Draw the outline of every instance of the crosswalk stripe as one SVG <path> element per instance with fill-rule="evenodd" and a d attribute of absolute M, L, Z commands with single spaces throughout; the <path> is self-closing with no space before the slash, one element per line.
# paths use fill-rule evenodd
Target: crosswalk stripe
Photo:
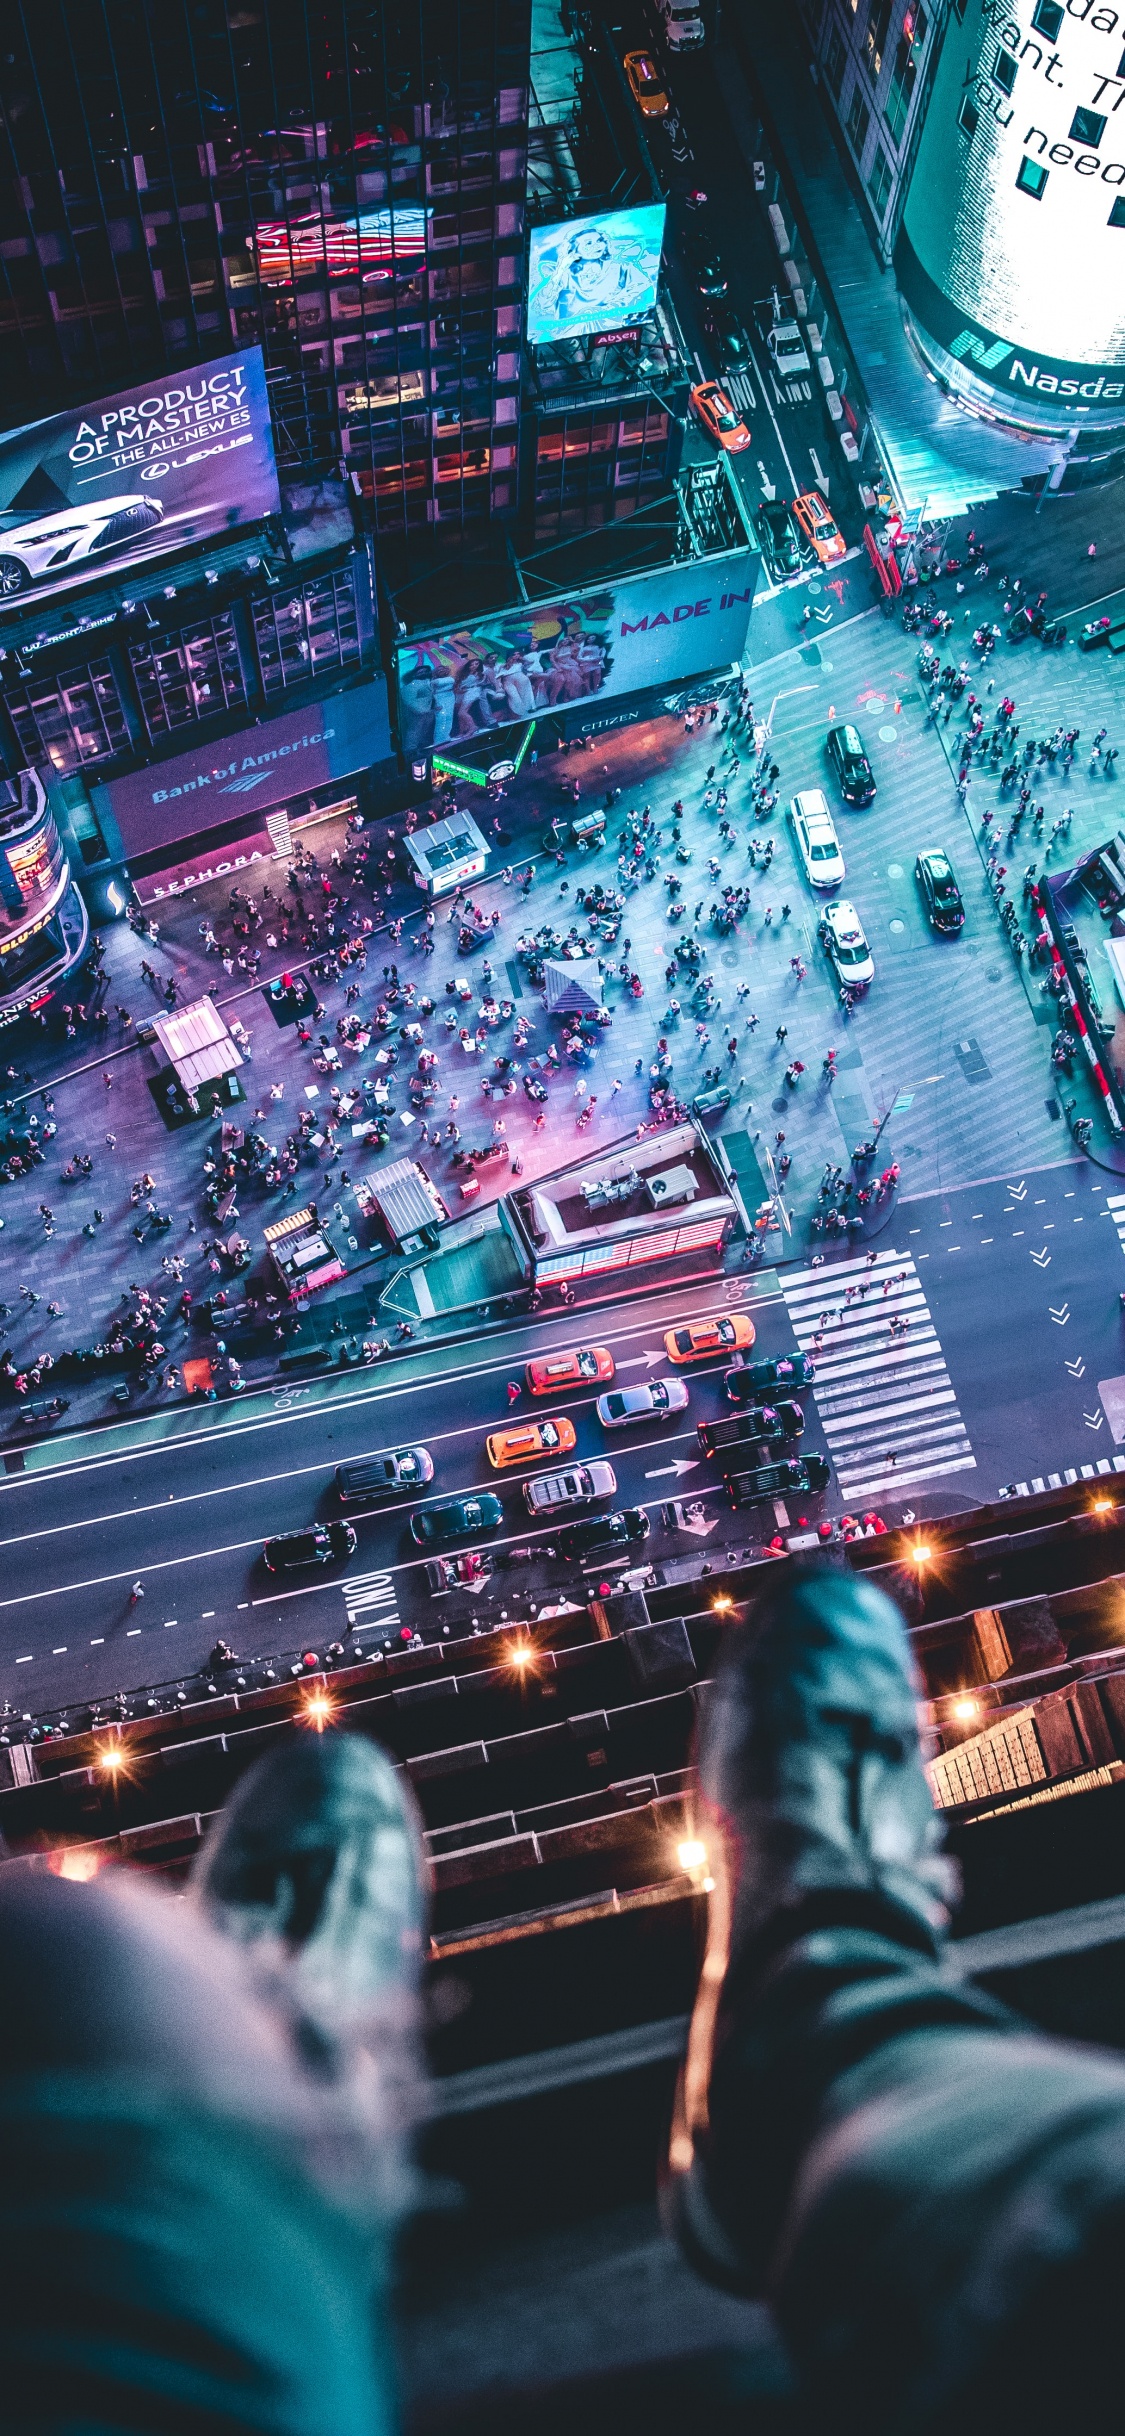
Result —
<path fill-rule="evenodd" d="M 804 1270 L 782 1279 L 782 1289 L 793 1330 L 802 1349 L 817 1340 L 813 1397 L 842 1492 L 851 1499 L 923 1483 L 976 1467 L 971 1443 L 913 1258 L 888 1249 L 873 1262 L 863 1259 L 835 1263 L 830 1273 Z M 847 1300 L 840 1281 L 866 1287 Z M 891 1333 L 891 1319 L 907 1321 L 906 1335 Z"/>

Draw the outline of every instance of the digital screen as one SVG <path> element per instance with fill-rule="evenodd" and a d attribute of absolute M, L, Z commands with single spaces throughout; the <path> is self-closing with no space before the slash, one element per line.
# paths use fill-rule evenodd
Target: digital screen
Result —
<path fill-rule="evenodd" d="M 701 674 L 739 658 L 744 648 L 758 560 L 750 551 L 723 560 L 660 570 L 588 593 L 514 608 L 475 625 L 405 642 L 396 649 L 395 666 L 401 748 L 407 755 L 448 748 L 453 754 L 485 731 Z"/>
<path fill-rule="evenodd" d="M 1088 0 L 969 1 L 959 21 L 951 21 L 936 72 L 894 261 L 900 287 L 919 324 L 961 367 L 967 387 L 979 383 L 1037 424 L 1121 423 L 1125 357 L 1125 61 L 1125 12 Z"/>
<path fill-rule="evenodd" d="M 406 205 L 327 219 L 317 213 L 295 221 L 259 222 L 254 239 L 260 281 L 266 285 L 288 285 L 294 277 L 324 270 L 331 279 L 367 272 L 390 276 L 396 264 L 414 264 L 426 254 L 426 209 Z"/>
<path fill-rule="evenodd" d="M 654 309 L 658 292 L 666 206 L 661 202 L 532 229 L 529 244 L 527 336 L 529 345 L 541 346 L 621 328 Z"/>
<path fill-rule="evenodd" d="M 280 503 L 262 355 L 256 348 L 0 435 L 0 604 L 12 607 L 27 596 L 48 597 L 106 569 L 114 572 L 220 536 L 279 511 Z"/>

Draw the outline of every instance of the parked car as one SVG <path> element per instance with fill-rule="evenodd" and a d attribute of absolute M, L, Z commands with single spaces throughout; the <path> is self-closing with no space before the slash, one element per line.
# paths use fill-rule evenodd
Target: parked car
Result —
<path fill-rule="evenodd" d="M 488 1459 L 493 1468 L 505 1468 L 511 1464 L 537 1458 L 546 1453 L 568 1453 L 576 1446 L 576 1430 L 568 1416 L 553 1418 L 531 1419 L 492 1433 L 486 1438 L 485 1446 Z"/>
<path fill-rule="evenodd" d="M 763 1501 L 789 1492 L 802 1493 L 821 1491 L 827 1487 L 830 1479 L 830 1465 L 824 1457 L 811 1454 L 800 1458 L 790 1458 L 730 1476 L 727 1480 L 727 1493 L 732 1505 L 738 1507 Z"/>
<path fill-rule="evenodd" d="M 663 80 L 651 53 L 643 49 L 628 51 L 624 56 L 624 67 L 630 90 L 642 115 L 646 117 L 661 118 L 668 114 L 670 104 Z"/>
<path fill-rule="evenodd" d="M 615 1366 L 612 1354 L 604 1346 L 575 1349 L 534 1357 L 525 1366 L 525 1384 L 532 1395 L 545 1395 L 587 1383 L 598 1384 L 613 1380 Z"/>
<path fill-rule="evenodd" d="M 674 1378 L 660 1378 L 622 1389 L 616 1389 L 598 1398 L 595 1408 L 599 1422 L 607 1429 L 624 1427 L 647 1420 L 662 1419 L 686 1409 L 689 1401 L 688 1390 L 683 1382 Z"/>
<path fill-rule="evenodd" d="M 845 863 L 835 826 L 824 794 L 820 789 L 810 789 L 798 794 L 789 804 L 789 818 L 799 859 L 811 886 L 818 888 L 836 889 L 844 882 Z"/>
<path fill-rule="evenodd" d="M 804 560 L 797 532 L 788 501 L 777 499 L 762 502 L 755 512 L 754 523 L 768 572 L 775 582 L 799 573 Z"/>
<path fill-rule="evenodd" d="M 750 354 L 749 342 L 738 311 L 721 298 L 713 298 L 707 305 L 703 315 L 704 330 L 717 351 L 724 368 L 736 370 L 748 365 Z"/>
<path fill-rule="evenodd" d="M 740 1365 L 728 1372 L 724 1383 L 729 1400 L 739 1404 L 752 1401 L 759 1392 L 779 1387 L 788 1391 L 810 1385 L 815 1377 L 815 1366 L 811 1357 L 803 1352 L 792 1355 L 761 1358 L 752 1363 Z"/>
<path fill-rule="evenodd" d="M 701 47 L 704 41 L 704 25 L 695 0 L 660 0 L 660 12 L 669 49 L 674 52 Z"/>
<path fill-rule="evenodd" d="M 264 1544 L 263 1559 L 266 1569 L 272 1573 L 285 1573 L 348 1559 L 355 1553 L 357 1542 L 354 1527 L 346 1521 L 335 1520 L 326 1525 L 319 1524 L 273 1537 Z"/>
<path fill-rule="evenodd" d="M 811 371 L 810 359 L 799 327 L 794 320 L 779 320 L 771 326 L 766 336 L 766 347 L 779 378 L 794 377 Z"/>
<path fill-rule="evenodd" d="M 725 1112 L 731 1105 L 731 1090 L 726 1084 L 719 1084 L 694 1095 L 690 1104 L 692 1115 L 702 1118 Z"/>
<path fill-rule="evenodd" d="M 943 849 L 936 848 L 922 851 L 917 857 L 915 869 L 931 927 L 940 933 L 955 934 L 963 928 L 965 916 L 963 901 L 953 869 Z"/>
<path fill-rule="evenodd" d="M 427 1584 L 432 1591 L 439 1593 L 459 1587 L 475 1590 L 493 1573 L 493 1559 L 489 1551 L 466 1551 L 456 1555 L 440 1557 L 427 1563 L 425 1569 Z"/>
<path fill-rule="evenodd" d="M 814 490 L 798 496 L 793 503 L 794 515 L 820 566 L 831 566 L 846 555 L 846 544 L 821 494 Z"/>
<path fill-rule="evenodd" d="M 852 990 L 868 986 L 874 977 L 874 961 L 855 907 L 850 902 L 841 899 L 826 907 L 818 926 L 818 936 L 842 984 Z"/>
<path fill-rule="evenodd" d="M 357 1503 L 406 1495 L 430 1483 L 435 1475 L 433 1458 L 424 1446 L 411 1446 L 386 1451 L 337 1466 L 334 1485 L 342 1504 Z"/>
<path fill-rule="evenodd" d="M 551 1515 L 563 1508 L 581 1507 L 616 1494 L 617 1482 L 612 1465 L 604 1460 L 594 1460 L 588 1464 L 576 1466 L 564 1472 L 542 1475 L 524 1482 L 523 1493 L 529 1512 L 534 1516 Z"/>
<path fill-rule="evenodd" d="M 753 1323 L 744 1313 L 720 1313 L 702 1316 L 665 1333 L 663 1341 L 669 1360 L 678 1366 L 726 1352 L 747 1349 L 753 1344 L 756 1331 Z"/>
<path fill-rule="evenodd" d="M 854 807 L 864 807 L 874 799 L 877 789 L 870 763 L 857 730 L 853 725 L 846 723 L 829 729 L 826 741 L 827 754 L 834 768 L 844 801 Z"/>
<path fill-rule="evenodd" d="M 558 1555 L 565 1561 L 574 1563 L 643 1542 L 650 1530 L 649 1516 L 641 1507 L 631 1507 L 619 1511 L 564 1525 L 555 1536 L 554 1544 Z"/>
<path fill-rule="evenodd" d="M 735 410 L 721 385 L 714 381 L 706 381 L 693 387 L 690 392 L 691 407 L 704 429 L 728 452 L 736 453 L 750 446 L 751 435 L 748 427 Z"/>
<path fill-rule="evenodd" d="M 500 1499 L 492 1492 L 481 1492 L 462 1496 L 447 1503 L 424 1509 L 410 1517 L 410 1533 L 419 1546 L 432 1546 L 498 1529 L 504 1519 Z"/>
<path fill-rule="evenodd" d="M 775 1406 L 759 1403 L 732 1417 L 702 1422 L 698 1425 L 697 1436 L 704 1453 L 719 1456 L 722 1470 L 730 1468 L 737 1450 L 759 1439 L 772 1443 L 786 1443 L 803 1434 L 804 1415 L 801 1407 L 792 1400 L 785 1400 Z"/>

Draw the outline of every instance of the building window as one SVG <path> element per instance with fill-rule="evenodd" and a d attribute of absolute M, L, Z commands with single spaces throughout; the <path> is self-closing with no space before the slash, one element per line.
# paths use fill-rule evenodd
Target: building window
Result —
<path fill-rule="evenodd" d="M 1037 0 L 1032 19 L 1032 26 L 1034 30 L 1043 34 L 1052 42 L 1057 39 L 1063 24 L 1064 10 L 1057 0 Z"/>
<path fill-rule="evenodd" d="M 847 122 L 847 134 L 857 157 L 862 154 L 870 123 L 870 114 L 858 81 L 852 96 Z"/>
<path fill-rule="evenodd" d="M 1037 199 L 1041 199 L 1048 181 L 1049 172 L 1027 156 L 1023 157 L 1016 182 L 1017 188 Z"/>
<path fill-rule="evenodd" d="M 885 113 L 888 129 L 895 146 L 899 144 L 906 125 L 914 90 L 920 56 L 929 29 L 924 10 L 920 5 L 912 5 L 906 12 L 894 62 Z"/>
<path fill-rule="evenodd" d="M 1115 201 L 1112 207 L 1108 222 L 1108 226 L 1115 228 L 1125 228 L 1125 197 L 1119 196 Z"/>
<path fill-rule="evenodd" d="M 833 25 L 825 54 L 824 65 L 825 79 L 835 99 L 839 100 L 846 58 L 845 46 L 837 26 Z"/>
<path fill-rule="evenodd" d="M 888 34 L 891 12 L 891 0 L 872 0 L 866 35 L 866 49 L 873 76 L 877 79 L 880 73 Z"/>
<path fill-rule="evenodd" d="M 877 145 L 868 181 L 868 191 L 877 219 L 882 220 L 892 185 L 892 174 L 886 154 L 881 145 Z"/>
<path fill-rule="evenodd" d="M 999 48 L 996 54 L 992 70 L 992 78 L 1008 96 L 1013 92 L 1017 74 L 1017 64 L 1007 49 Z"/>
<path fill-rule="evenodd" d="M 971 138 L 975 135 L 979 122 L 979 111 L 971 95 L 965 94 L 958 113 L 958 123 L 962 130 Z"/>
<path fill-rule="evenodd" d="M 1107 121 L 1105 116 L 1085 107 L 1080 107 L 1075 111 L 1070 130 L 1071 139 L 1090 149 L 1098 149 L 1103 138 Z"/>

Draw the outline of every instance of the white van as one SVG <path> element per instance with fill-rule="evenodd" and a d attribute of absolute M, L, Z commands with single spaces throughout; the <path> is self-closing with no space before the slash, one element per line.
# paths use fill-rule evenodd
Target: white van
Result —
<path fill-rule="evenodd" d="M 835 890 L 845 879 L 845 865 L 833 819 L 823 792 L 817 788 L 797 794 L 789 805 L 789 817 L 799 858 L 812 887 Z"/>

